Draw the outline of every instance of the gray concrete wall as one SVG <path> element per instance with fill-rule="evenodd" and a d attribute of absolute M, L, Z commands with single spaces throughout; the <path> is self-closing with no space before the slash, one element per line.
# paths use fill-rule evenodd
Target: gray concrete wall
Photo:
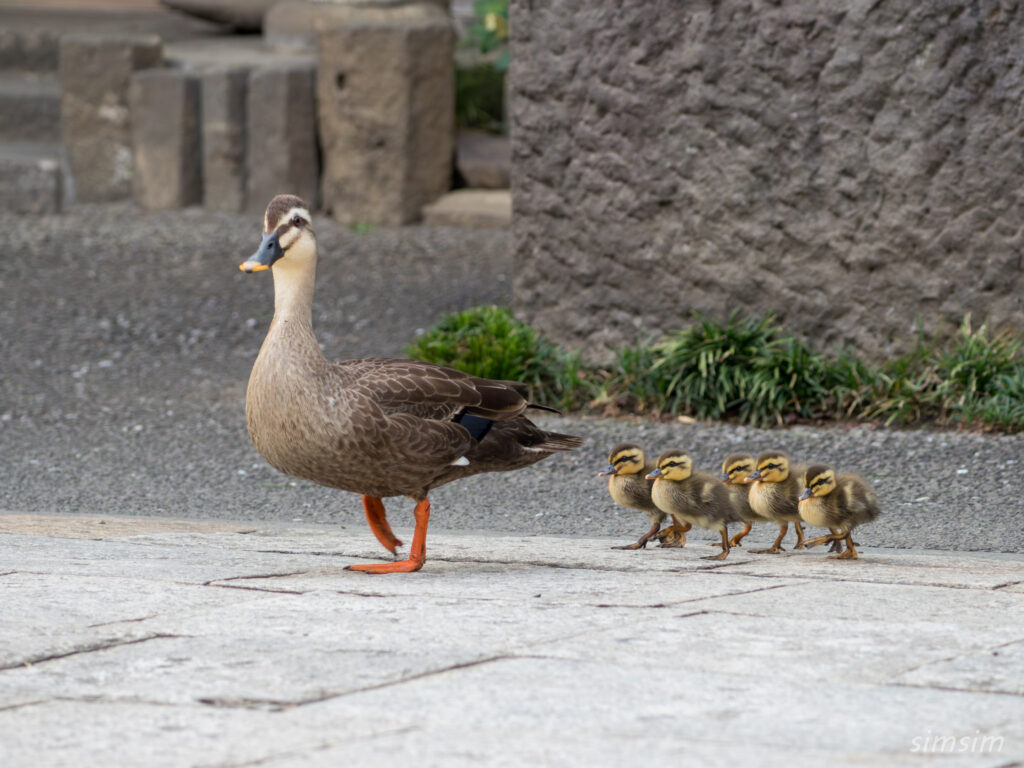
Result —
<path fill-rule="evenodd" d="M 845 345 L 874 358 L 906 348 L 918 317 L 927 331 L 954 330 L 965 311 L 1000 326 L 1024 327 L 1021 184 L 1024 179 L 1024 64 L 1021 53 L 1022 12 L 1017 2 L 850 2 L 842 10 L 811 0 L 786 2 L 639 0 L 512 0 L 513 190 L 517 257 L 516 304 L 520 315 L 565 342 L 585 347 L 593 360 L 642 333 L 680 328 L 693 309 L 720 318 L 736 307 L 752 315 L 774 310 L 788 329 L 804 333 L 819 349 Z"/>

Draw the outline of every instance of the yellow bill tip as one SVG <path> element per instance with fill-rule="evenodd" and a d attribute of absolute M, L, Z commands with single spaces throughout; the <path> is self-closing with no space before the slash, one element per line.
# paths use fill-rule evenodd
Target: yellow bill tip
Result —
<path fill-rule="evenodd" d="M 269 266 L 253 261 L 246 261 L 239 265 L 239 269 L 247 273 L 250 273 L 262 271 L 269 269 Z"/>

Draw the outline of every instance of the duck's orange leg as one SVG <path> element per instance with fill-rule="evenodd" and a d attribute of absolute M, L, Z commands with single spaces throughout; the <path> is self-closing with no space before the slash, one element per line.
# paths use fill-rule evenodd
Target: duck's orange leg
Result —
<path fill-rule="evenodd" d="M 397 547 L 402 545 L 402 541 L 395 537 L 386 518 L 385 508 L 380 498 L 363 495 L 362 499 L 367 521 L 372 532 L 381 544 L 394 555 Z"/>
<path fill-rule="evenodd" d="M 348 569 L 374 574 L 419 571 L 425 561 L 425 543 L 430 510 L 429 500 L 425 499 L 417 503 L 414 512 L 416 522 L 411 546 L 409 559 L 388 563 L 360 564 L 348 566 Z"/>

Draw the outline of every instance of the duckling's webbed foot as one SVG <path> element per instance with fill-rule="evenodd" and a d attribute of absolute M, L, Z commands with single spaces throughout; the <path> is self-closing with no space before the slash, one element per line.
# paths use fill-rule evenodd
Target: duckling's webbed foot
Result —
<path fill-rule="evenodd" d="M 730 547 L 742 547 L 741 540 L 749 534 L 752 528 L 752 523 L 746 523 L 741 530 L 741 531 L 734 535 L 729 541 Z"/>
<path fill-rule="evenodd" d="M 646 548 L 646 544 L 652 537 L 656 537 L 659 531 L 660 526 L 660 522 L 656 522 L 652 526 L 649 531 L 642 536 L 638 541 L 628 545 L 613 546 L 612 549 L 621 550 L 633 550 Z"/>
<path fill-rule="evenodd" d="M 397 547 L 402 545 L 402 541 L 395 537 L 386 518 L 385 506 L 380 498 L 363 495 L 362 500 L 368 524 L 372 532 L 380 543 L 394 555 Z"/>
<path fill-rule="evenodd" d="M 359 564 L 348 566 L 347 569 L 372 574 L 411 572 L 421 569 L 425 561 L 425 542 L 430 510 L 429 501 L 425 499 L 417 503 L 414 512 L 416 521 L 409 559 L 387 563 Z"/>
<path fill-rule="evenodd" d="M 752 553 L 763 554 L 778 554 L 786 550 L 780 546 L 788 530 L 788 523 L 782 523 L 779 527 L 780 532 L 770 548 L 755 550 L 751 550 Z"/>
<path fill-rule="evenodd" d="M 846 550 L 837 554 L 829 555 L 829 559 L 859 559 L 859 555 L 854 547 L 854 543 L 850 534 L 845 534 Z"/>
<path fill-rule="evenodd" d="M 685 547 L 687 541 L 686 532 L 690 530 L 692 526 L 689 522 L 682 525 L 674 521 L 671 526 L 663 530 L 654 537 L 661 541 L 659 546 L 663 548 L 680 548 Z"/>
<path fill-rule="evenodd" d="M 720 544 L 722 548 L 722 552 L 717 555 L 703 557 L 702 559 L 713 560 L 723 560 L 727 558 L 730 548 L 729 540 L 727 531 L 724 527 L 721 533 L 722 540 Z"/>

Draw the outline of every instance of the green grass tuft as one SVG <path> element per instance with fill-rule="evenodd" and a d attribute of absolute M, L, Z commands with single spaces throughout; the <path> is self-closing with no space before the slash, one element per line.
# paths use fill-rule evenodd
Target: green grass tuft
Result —
<path fill-rule="evenodd" d="M 407 352 L 411 358 L 451 367 L 484 378 L 518 381 L 526 385 L 528 399 L 541 404 L 565 408 L 573 406 L 581 384 L 579 355 L 565 352 L 531 327 L 515 319 L 509 309 L 493 306 L 482 306 L 446 316 L 408 347 Z"/>

